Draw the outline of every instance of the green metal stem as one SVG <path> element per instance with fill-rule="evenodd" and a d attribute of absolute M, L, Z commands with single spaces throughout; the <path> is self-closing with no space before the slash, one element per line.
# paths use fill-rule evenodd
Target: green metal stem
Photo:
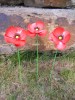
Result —
<path fill-rule="evenodd" d="M 37 34 L 36 41 L 37 45 L 36 46 L 36 51 L 37 55 L 36 62 L 36 77 L 37 81 L 38 79 L 39 74 L 38 76 L 39 71 L 38 73 L 39 67 L 38 69 L 39 64 L 38 66 L 38 59 L 39 61 L 38 57 L 39 59 L 38 50 L 38 36 Z"/>
<path fill-rule="evenodd" d="M 18 68 L 19 72 L 19 79 L 21 83 L 22 81 L 22 74 L 21 70 L 22 72 L 21 63 L 20 57 L 20 53 L 19 49 L 17 50 L 18 54 L 18 63 L 19 65 L 18 66 L 19 70 Z"/>

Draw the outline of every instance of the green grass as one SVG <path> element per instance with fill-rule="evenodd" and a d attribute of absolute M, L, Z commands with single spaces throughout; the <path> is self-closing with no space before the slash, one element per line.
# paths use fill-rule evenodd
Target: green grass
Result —
<path fill-rule="evenodd" d="M 20 51 L 20 55 L 21 61 L 35 61 L 36 59 L 36 54 L 37 56 L 36 51 L 32 51 L 28 50 L 30 51 L 26 50 L 28 51 Z M 41 50 L 38 54 L 39 56 L 39 60 L 46 61 L 50 59 L 53 59 L 55 55 L 56 52 L 54 51 L 49 51 L 41 52 Z M 11 59 L 12 62 L 17 63 L 17 52 L 15 53 L 7 58 L 7 59 Z M 62 53 L 58 51 L 57 56 L 61 56 L 62 54 Z"/>
<path fill-rule="evenodd" d="M 23 83 L 21 83 L 18 79 L 18 66 L 17 53 L 13 54 L 14 55 L 3 57 L 5 56 L 1 55 L 0 62 L 0 100 L 2 100 L 4 97 L 4 100 L 71 100 L 75 99 L 75 65 L 75 52 L 65 53 L 58 52 L 56 61 L 54 67 L 55 67 L 52 74 L 52 78 L 51 85 L 52 83 L 52 87 L 51 89 L 49 78 L 50 69 L 51 69 L 53 61 L 54 61 L 53 59 L 55 55 L 55 51 L 39 52 L 39 78 L 37 82 L 36 79 L 36 51 L 21 51 L 20 54 L 21 58 L 22 74 Z"/>
<path fill-rule="evenodd" d="M 61 71 L 61 76 L 67 81 L 71 83 L 74 83 L 75 85 L 75 70 L 67 69 L 65 69 Z"/>

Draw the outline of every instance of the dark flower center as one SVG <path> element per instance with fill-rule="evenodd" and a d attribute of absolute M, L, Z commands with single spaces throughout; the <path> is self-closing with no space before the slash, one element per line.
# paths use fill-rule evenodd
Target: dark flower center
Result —
<path fill-rule="evenodd" d="M 20 35 L 16 34 L 18 35 L 15 35 L 15 38 L 18 39 L 20 38 Z"/>
<path fill-rule="evenodd" d="M 37 27 L 33 28 L 37 31 L 40 29 Z"/>
<path fill-rule="evenodd" d="M 59 40 L 63 40 L 63 36 L 61 35 L 59 36 L 58 37 Z"/>

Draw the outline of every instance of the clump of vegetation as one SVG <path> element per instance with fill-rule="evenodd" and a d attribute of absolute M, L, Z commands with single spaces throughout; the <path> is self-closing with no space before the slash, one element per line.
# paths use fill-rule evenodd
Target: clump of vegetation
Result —
<path fill-rule="evenodd" d="M 1 55 L 0 62 L 0 100 L 4 99 L 11 100 L 51 100 L 70 100 L 75 99 L 75 88 L 74 90 L 75 84 L 75 61 L 74 63 L 75 57 L 75 52 L 67 53 L 66 54 L 64 53 L 58 52 L 57 54 L 57 58 L 55 62 L 54 67 L 55 67 L 52 74 L 52 80 L 50 84 L 49 77 L 49 76 L 53 61 L 54 61 L 55 52 L 53 51 L 43 52 L 39 52 L 39 77 L 37 82 L 36 79 L 36 63 L 35 65 L 36 57 L 36 51 L 21 51 L 20 53 L 21 57 L 22 73 L 22 75 L 23 83 L 20 83 L 18 79 L 18 68 L 17 53 L 13 54 L 14 55 L 3 57 L 5 56 Z"/>
<path fill-rule="evenodd" d="M 67 81 L 71 83 L 75 83 L 75 70 L 69 69 L 65 69 L 61 71 L 61 76 Z"/>

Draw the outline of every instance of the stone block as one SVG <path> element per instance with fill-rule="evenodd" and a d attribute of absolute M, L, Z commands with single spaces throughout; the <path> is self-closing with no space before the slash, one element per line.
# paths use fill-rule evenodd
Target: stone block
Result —
<path fill-rule="evenodd" d="M 71 6 L 71 0 L 24 0 L 24 5 L 26 6 L 39 7 L 66 7 Z"/>
<path fill-rule="evenodd" d="M 9 6 L 14 5 L 18 5 L 24 2 L 22 1 L 24 0 L 0 0 L 0 4 L 3 5 L 9 5 L 7 6 L 11 5 Z"/>
<path fill-rule="evenodd" d="M 50 6 L 53 7 L 67 7 L 71 5 L 71 1 L 69 0 L 44 0 L 44 4 L 45 6 L 49 6 L 50 8 Z"/>
<path fill-rule="evenodd" d="M 46 28 L 48 32 L 46 36 L 46 37 L 43 38 L 39 37 L 39 50 L 43 51 L 44 50 L 56 50 L 56 49 L 53 43 L 49 41 L 49 34 L 58 26 L 60 26 L 64 28 L 71 33 L 71 38 L 67 45 L 67 48 L 65 49 L 75 48 L 75 9 L 47 9 L 32 8 L 18 7 L 1 7 L 0 10 L 0 54 L 7 54 L 15 52 L 17 49 L 16 47 L 11 44 L 7 44 L 5 41 L 3 35 L 4 37 L 5 32 L 8 27 L 13 25 L 14 26 L 19 26 L 25 29 L 27 29 L 28 24 L 31 23 L 35 22 L 39 20 L 43 21 L 45 24 L 45 28 Z M 27 41 L 26 45 L 22 48 L 19 49 L 25 50 L 23 49 L 27 50 L 29 49 L 31 50 L 35 50 L 36 48 L 36 44 L 35 46 L 36 42 L 35 43 L 36 39 L 37 38 L 31 38 L 27 36 L 27 40 L 25 41 Z"/>
<path fill-rule="evenodd" d="M 65 7 L 72 6 L 73 3 L 75 3 L 74 0 L 70 1 L 72 0 L 0 0 L 0 4 L 3 5 L 15 5 L 13 6 L 17 5 L 21 5 L 31 7 L 62 7 L 60 8 Z"/>

